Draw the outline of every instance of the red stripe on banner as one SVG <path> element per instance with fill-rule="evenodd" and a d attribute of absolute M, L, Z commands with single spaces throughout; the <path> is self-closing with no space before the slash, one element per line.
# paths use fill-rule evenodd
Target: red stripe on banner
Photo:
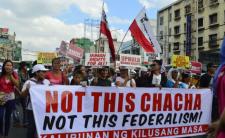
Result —
<path fill-rule="evenodd" d="M 41 138 L 91 138 L 95 137 L 108 138 L 119 138 L 123 137 L 130 138 L 144 138 L 159 137 L 178 136 L 188 136 L 192 134 L 199 134 L 206 133 L 208 130 L 208 126 L 206 123 L 205 125 L 185 126 L 176 127 L 162 128 L 143 129 L 123 130 L 103 131 L 82 132 L 71 133 L 51 134 L 41 134 Z"/>
<path fill-rule="evenodd" d="M 145 52 L 155 52 L 153 48 L 153 46 L 147 39 L 144 34 L 139 27 L 136 21 L 137 20 L 134 20 L 130 27 L 130 30 L 132 35 L 139 44 L 141 46 L 144 48 Z"/>

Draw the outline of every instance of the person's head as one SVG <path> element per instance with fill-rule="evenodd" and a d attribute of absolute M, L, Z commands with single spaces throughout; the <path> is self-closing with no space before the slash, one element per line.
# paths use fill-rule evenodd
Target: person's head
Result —
<path fill-rule="evenodd" d="M 59 58 L 54 58 L 52 61 L 52 69 L 56 71 L 59 71 L 61 68 L 61 59 Z"/>
<path fill-rule="evenodd" d="M 162 61 L 160 60 L 154 60 L 152 64 L 151 63 L 151 67 L 152 71 L 160 71 L 161 69 Z"/>
<path fill-rule="evenodd" d="M 187 83 L 189 83 L 191 79 L 191 75 L 188 73 L 184 73 L 186 72 L 182 73 L 182 82 L 189 84 Z"/>
<path fill-rule="evenodd" d="M 112 67 L 111 69 L 110 67 L 109 72 L 110 77 L 114 76 L 116 73 L 114 69 Z"/>
<path fill-rule="evenodd" d="M 207 66 L 207 72 L 211 74 L 214 74 L 216 70 L 216 65 L 212 63 L 208 63 Z"/>
<path fill-rule="evenodd" d="M 129 76 L 128 72 L 128 68 L 123 66 L 121 66 L 120 69 L 120 75 L 123 79 L 124 78 Z"/>
<path fill-rule="evenodd" d="M 78 73 L 76 73 L 73 75 L 73 79 L 75 83 L 80 84 L 80 83 L 82 79 L 82 75 Z"/>
<path fill-rule="evenodd" d="M 75 68 L 75 72 L 77 72 L 83 75 L 84 76 L 86 76 L 87 73 L 86 72 L 85 66 L 81 65 L 79 65 Z"/>
<path fill-rule="evenodd" d="M 107 78 L 109 75 L 109 69 L 105 67 L 104 67 L 100 69 L 100 76 L 103 78 Z"/>
<path fill-rule="evenodd" d="M 73 70 L 73 66 L 74 65 L 70 64 L 67 66 L 68 70 L 67 68 L 68 73 L 71 73 Z"/>
<path fill-rule="evenodd" d="M 21 63 L 20 61 L 20 69 L 25 69 L 26 70 L 27 69 L 27 65 L 26 62 L 22 61 Z"/>
<path fill-rule="evenodd" d="M 148 75 L 148 69 L 146 68 L 141 68 L 139 71 L 139 77 L 147 77 Z"/>
<path fill-rule="evenodd" d="M 172 79 L 177 80 L 178 79 L 179 71 L 176 69 L 174 69 L 174 71 L 173 69 L 171 73 Z"/>
<path fill-rule="evenodd" d="M 11 60 L 7 60 L 5 61 L 4 61 L 2 69 L 2 73 L 1 76 L 9 74 L 13 72 L 13 62 Z"/>
<path fill-rule="evenodd" d="M 40 64 L 38 64 L 34 66 L 32 70 L 32 74 L 33 73 L 35 78 L 42 81 L 43 80 L 45 79 L 45 72 L 49 70 L 45 68 L 44 65 Z"/>

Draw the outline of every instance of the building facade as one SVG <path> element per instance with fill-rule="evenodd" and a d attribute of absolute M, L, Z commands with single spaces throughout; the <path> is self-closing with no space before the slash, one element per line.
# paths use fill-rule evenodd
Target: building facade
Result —
<path fill-rule="evenodd" d="M 8 28 L 0 28 L 0 62 L 2 62 L 7 59 L 9 59 L 15 62 L 18 62 L 22 60 L 22 52 L 21 54 L 22 48 L 22 41 L 19 41 L 15 40 L 16 36 L 15 32 L 13 35 L 12 35 L 8 33 Z"/>
<path fill-rule="evenodd" d="M 190 60 L 196 60 L 206 64 L 210 62 L 219 63 L 219 54 L 220 46 L 224 37 L 225 33 L 225 0 L 177 0 L 177 1 L 159 10 L 157 16 L 157 37 L 160 44 L 163 48 L 163 52 L 162 55 L 164 63 L 170 64 L 171 60 L 171 56 L 174 54 L 179 55 L 185 55 L 190 56 Z"/>

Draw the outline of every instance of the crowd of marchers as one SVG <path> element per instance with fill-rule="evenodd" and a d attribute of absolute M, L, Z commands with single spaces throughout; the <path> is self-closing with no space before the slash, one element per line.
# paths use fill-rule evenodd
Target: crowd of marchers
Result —
<path fill-rule="evenodd" d="M 188 69 L 172 68 L 168 69 L 164 68 L 161 60 L 154 60 L 149 67 L 131 68 L 124 66 L 120 66 L 117 70 L 106 66 L 99 68 L 86 67 L 82 65 L 72 66 L 74 65 L 61 65 L 61 58 L 56 58 L 52 60 L 52 65 L 50 69 L 41 64 L 37 64 L 37 61 L 34 61 L 31 69 L 28 69 L 26 62 L 21 62 L 19 68 L 15 70 L 12 60 L 6 60 L 3 65 L 0 77 L 0 138 L 7 138 L 11 127 L 23 127 L 27 128 L 26 138 L 32 138 L 37 137 L 34 117 L 29 94 L 29 89 L 31 85 L 39 84 L 46 85 L 80 85 L 84 87 L 89 86 L 118 87 L 142 87 L 149 88 L 158 87 L 159 89 L 168 88 L 178 88 L 191 89 L 208 88 L 213 89 L 213 80 L 217 66 L 211 62 L 207 66 L 207 71 L 203 74 L 193 75 Z M 217 114 L 219 109 L 217 102 L 213 102 L 213 104 L 215 111 L 213 109 L 213 122 L 219 119 Z M 218 122 L 213 124 L 210 130 L 215 130 L 219 126 Z M 18 112 L 18 107 L 22 107 L 22 113 Z M 13 126 L 11 126 L 11 120 L 13 120 Z M 22 115 L 22 121 L 20 116 L 20 115 Z"/>

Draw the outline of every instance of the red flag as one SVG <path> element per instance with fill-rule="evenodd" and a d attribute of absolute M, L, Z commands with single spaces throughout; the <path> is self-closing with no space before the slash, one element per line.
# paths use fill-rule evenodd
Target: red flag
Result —
<path fill-rule="evenodd" d="M 104 34 L 106 37 L 107 37 L 110 51 L 111 52 L 112 60 L 115 61 L 115 50 L 112 37 L 111 34 L 111 33 L 108 27 L 108 23 L 106 19 L 106 15 L 104 9 L 102 12 L 102 17 L 100 27 L 100 33 Z"/>
<path fill-rule="evenodd" d="M 150 24 L 146 14 L 145 9 L 143 9 L 134 20 L 131 25 L 129 29 L 130 29 L 131 33 L 134 38 L 138 43 L 141 47 L 143 47 L 146 52 L 153 53 L 161 53 L 161 48 L 157 40 L 152 36 Z"/>

